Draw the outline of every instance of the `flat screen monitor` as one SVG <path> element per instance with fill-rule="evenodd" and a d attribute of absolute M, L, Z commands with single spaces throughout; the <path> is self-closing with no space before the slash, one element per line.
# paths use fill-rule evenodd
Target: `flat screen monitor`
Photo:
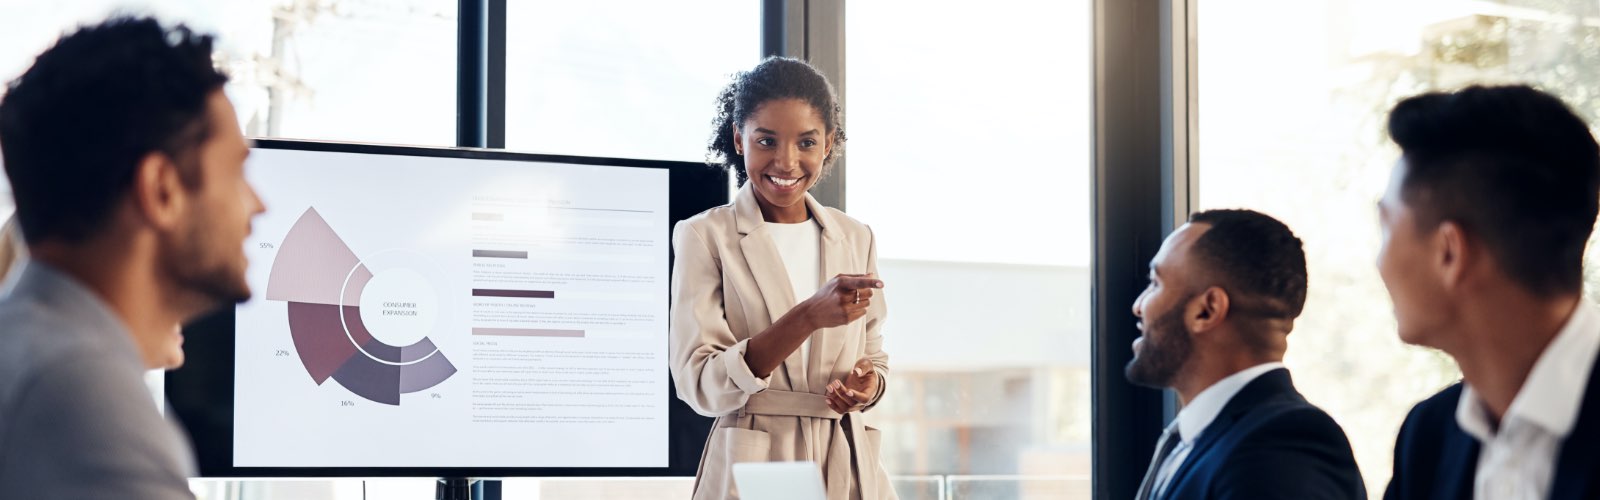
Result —
<path fill-rule="evenodd" d="M 166 393 L 176 418 L 191 433 L 203 477 L 337 476 L 428 476 L 461 477 L 661 475 L 693 475 L 709 423 L 675 398 L 669 380 L 667 356 L 671 224 L 728 200 L 727 174 L 696 163 L 259 139 L 247 163 L 247 176 L 266 206 L 245 246 L 252 299 L 185 328 L 187 365 L 167 375 Z"/>

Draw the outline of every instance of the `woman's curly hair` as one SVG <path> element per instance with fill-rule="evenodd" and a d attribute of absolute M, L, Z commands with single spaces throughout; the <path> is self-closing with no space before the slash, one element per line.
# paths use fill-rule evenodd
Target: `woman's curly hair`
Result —
<path fill-rule="evenodd" d="M 832 139 L 831 149 L 823 164 L 825 176 L 834 160 L 841 156 L 846 139 L 842 124 L 842 108 L 832 87 L 824 75 L 802 60 L 785 57 L 769 57 L 749 71 L 736 73 L 718 97 L 718 111 L 713 123 L 713 131 L 706 158 L 708 165 L 733 170 L 741 186 L 748 178 L 742 155 L 738 154 L 733 133 L 733 125 L 744 123 L 760 106 L 770 101 L 784 99 L 798 99 L 809 104 L 819 112 Z"/>

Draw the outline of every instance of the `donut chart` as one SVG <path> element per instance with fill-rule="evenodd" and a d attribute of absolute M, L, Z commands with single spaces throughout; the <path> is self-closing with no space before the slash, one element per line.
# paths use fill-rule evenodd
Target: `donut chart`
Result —
<path fill-rule="evenodd" d="M 352 393 L 374 402 L 399 406 L 401 395 L 426 390 L 452 377 L 458 370 L 426 335 L 405 345 L 393 345 L 375 336 L 368 323 L 377 323 L 392 329 L 411 330 L 425 334 L 432 329 L 433 308 L 438 304 L 423 276 L 398 265 L 385 266 L 383 260 L 363 261 L 338 235 L 315 208 L 308 208 L 292 226 L 279 246 L 268 280 L 266 299 L 286 302 L 290 335 L 300 359 L 313 381 L 320 386 L 331 378 Z"/>

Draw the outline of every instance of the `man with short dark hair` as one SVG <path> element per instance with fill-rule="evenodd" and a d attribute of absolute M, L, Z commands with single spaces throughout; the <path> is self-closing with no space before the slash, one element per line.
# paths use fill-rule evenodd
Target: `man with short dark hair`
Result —
<path fill-rule="evenodd" d="M 0 105 L 0 150 L 16 201 L 16 215 L 31 258 L 0 307 L 0 460 L 0 496 L 22 498 L 123 499 L 192 499 L 186 480 L 194 461 L 179 430 L 162 419 L 141 381 L 144 370 L 181 363 L 180 336 L 173 326 L 215 308 L 249 298 L 243 242 L 263 205 L 244 178 L 243 163 L 250 150 L 222 88 L 227 79 L 212 64 L 212 39 L 179 26 L 168 30 L 152 19 L 117 18 L 70 33 L 38 57 L 32 67 L 10 85 Z"/>
<path fill-rule="evenodd" d="M 1465 379 L 1415 406 L 1398 435 L 1388 499 L 1600 499 L 1600 373 L 1593 368 L 1600 351 L 1600 310 L 1582 298 L 1583 254 L 1600 206 L 1600 149 L 1585 123 L 1557 98 L 1526 86 L 1474 87 L 1450 93 L 1430 93 L 1403 100 L 1389 113 L 1388 132 L 1402 152 L 1379 207 L 1384 239 L 1377 266 L 1393 301 L 1400 340 L 1444 351 L 1456 360 Z"/>
<path fill-rule="evenodd" d="M 1301 241 L 1280 221 L 1250 210 L 1216 210 L 1197 213 L 1167 238 L 1150 264 L 1150 283 L 1132 307 L 1143 335 L 1133 343 L 1134 358 L 1125 369 L 1128 380 L 1144 386 L 1173 389 L 1185 407 L 1162 435 L 1136 500 L 1227 499 L 1365 499 L 1366 493 L 1347 438 L 1338 424 L 1297 392 L 1282 362 L 1288 335 L 1307 298 L 1307 270 Z"/>

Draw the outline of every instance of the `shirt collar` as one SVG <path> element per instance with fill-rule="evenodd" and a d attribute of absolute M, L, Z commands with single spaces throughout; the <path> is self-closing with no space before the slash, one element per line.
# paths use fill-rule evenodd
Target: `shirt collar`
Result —
<path fill-rule="evenodd" d="M 1594 360 L 1600 352 L 1600 310 L 1585 299 L 1580 299 L 1579 304 L 1561 330 L 1540 355 L 1501 422 L 1517 420 L 1530 422 L 1549 432 L 1564 438 L 1575 425 Z M 1475 390 L 1469 385 L 1465 385 L 1457 405 L 1456 420 L 1462 429 L 1483 443 L 1493 438 L 1493 432 L 1488 413 Z"/>
<path fill-rule="evenodd" d="M 1256 378 L 1271 371 L 1286 367 L 1282 362 L 1270 362 L 1251 367 L 1233 374 L 1215 383 L 1204 390 L 1179 412 L 1176 419 L 1180 436 L 1185 444 L 1191 444 L 1215 419 L 1236 394 Z"/>

